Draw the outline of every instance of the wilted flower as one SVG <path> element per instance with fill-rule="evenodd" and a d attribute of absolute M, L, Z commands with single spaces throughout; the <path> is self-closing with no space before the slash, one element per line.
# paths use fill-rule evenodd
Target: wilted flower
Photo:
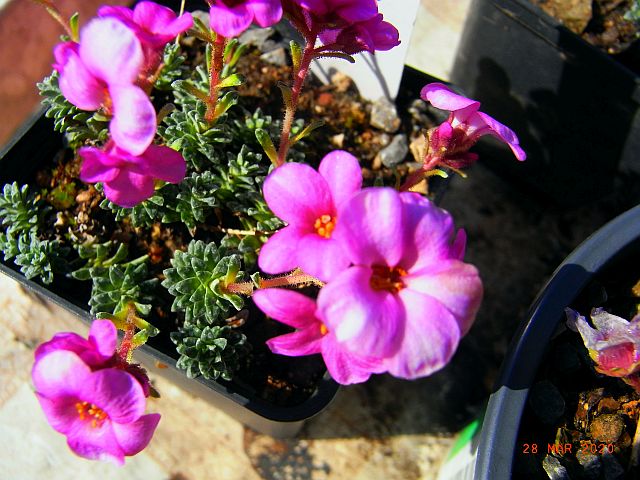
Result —
<path fill-rule="evenodd" d="M 226 37 L 232 37 L 237 36 L 247 29 L 253 21 L 263 28 L 277 23 L 282 18 L 282 6 L 280 0 L 210 0 L 210 26 L 216 32 Z"/>
<path fill-rule="evenodd" d="M 321 353 L 329 372 L 334 380 L 342 384 L 360 383 L 366 381 L 372 373 L 379 373 L 383 371 L 384 367 L 382 362 L 347 350 L 338 342 L 334 334 L 326 328 L 325 324 L 319 319 L 315 301 L 297 292 L 281 289 L 264 289 L 253 293 L 253 299 L 258 307 L 270 317 L 296 329 L 297 331 L 270 339 L 266 343 L 274 353 L 292 356 L 300 356 Z"/>
<path fill-rule="evenodd" d="M 349 260 L 342 245 L 333 238 L 333 232 L 339 221 L 341 205 L 361 189 L 362 177 L 358 161 L 353 155 L 343 151 L 334 151 L 325 156 L 321 162 L 317 171 L 305 164 L 289 163 L 274 170 L 265 180 L 263 188 L 264 197 L 271 210 L 288 225 L 273 235 L 261 249 L 259 259 L 260 268 L 267 273 L 281 273 L 300 267 L 303 271 L 324 281 L 329 280 L 349 265 Z"/>
<path fill-rule="evenodd" d="M 480 103 L 457 94 L 441 83 L 432 83 L 425 86 L 421 91 L 421 98 L 437 108 L 451 111 L 449 119 L 432 132 L 429 145 L 431 155 L 438 156 L 442 163 L 457 168 L 468 165 L 477 159 L 477 155 L 467 152 L 478 140 L 483 135 L 492 135 L 509 145 L 512 151 L 518 160 L 526 160 L 526 154 L 519 145 L 519 140 L 513 131 L 486 114 L 479 111 Z"/>
<path fill-rule="evenodd" d="M 154 108 L 145 92 L 135 84 L 142 67 L 144 59 L 141 45 L 134 32 L 117 19 L 106 17 L 92 20 L 80 31 L 80 43 L 66 42 L 57 45 L 54 52 L 56 62 L 54 67 L 60 74 L 59 84 L 61 91 L 68 101 L 83 110 L 95 110 L 102 108 L 113 116 L 110 123 L 110 134 L 119 147 L 135 155 L 143 153 L 151 143 L 156 133 L 156 116 Z"/>
<path fill-rule="evenodd" d="M 378 14 L 370 19 L 351 24 L 342 29 L 326 30 L 320 34 L 320 38 L 324 45 L 333 50 L 341 51 L 350 55 L 366 51 L 373 53 L 376 51 L 385 51 L 400 45 L 399 34 L 396 28 L 391 24 L 383 20 L 383 14 Z"/>
<path fill-rule="evenodd" d="M 78 150 L 83 161 L 79 178 L 88 183 L 103 182 L 105 196 L 112 202 L 123 207 L 132 207 L 152 196 L 154 192 L 156 178 L 171 183 L 178 183 L 183 179 L 186 171 L 185 161 L 180 153 L 166 146 L 150 145 L 141 155 L 136 156 L 120 148 L 114 142 L 109 142 L 103 150 L 93 147 L 84 147 Z"/>
<path fill-rule="evenodd" d="M 462 335 L 468 331 L 479 307 L 482 295 L 482 283 L 474 266 L 462 262 L 465 240 L 464 231 L 455 234 L 451 216 L 416 193 L 400 193 L 390 188 L 370 188 L 362 191 L 344 205 L 335 235 L 353 264 L 322 288 L 318 296 L 319 315 L 340 344 L 350 351 L 384 359 L 385 370 L 395 376 L 410 379 L 428 375 L 441 368 L 450 360 Z"/>
<path fill-rule="evenodd" d="M 134 455 L 147 446 L 160 419 L 160 414 L 144 414 L 146 402 L 142 388 L 134 376 L 122 370 L 111 368 L 94 371 L 74 352 L 66 350 L 55 350 L 37 357 L 32 372 L 32 378 L 37 397 L 50 424 L 55 430 L 67 436 L 67 444 L 77 455 L 90 459 L 108 460 L 118 464 L 124 464 L 124 457 Z"/>
<path fill-rule="evenodd" d="M 567 324 L 572 330 L 579 332 L 588 351 L 595 364 L 595 369 L 602 374 L 614 377 L 620 377 L 627 383 L 640 392 L 640 314 L 629 321 L 609 313 L 601 308 L 594 308 L 591 313 L 591 319 L 595 328 L 591 327 L 585 318 L 571 308 L 566 308 Z"/>
<path fill-rule="evenodd" d="M 190 28 L 193 24 L 191 13 L 185 13 L 178 17 L 173 10 L 149 1 L 141 1 L 132 9 L 126 7 L 105 5 L 98 10 L 98 17 L 113 17 L 119 20 L 132 30 L 140 41 L 145 55 L 145 71 L 152 73 L 161 60 L 161 55 L 165 45 Z"/>

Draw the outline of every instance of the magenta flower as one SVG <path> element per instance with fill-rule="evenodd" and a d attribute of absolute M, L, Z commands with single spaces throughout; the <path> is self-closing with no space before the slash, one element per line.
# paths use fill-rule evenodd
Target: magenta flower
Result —
<path fill-rule="evenodd" d="M 261 249 L 259 257 L 259 266 L 265 273 L 281 273 L 300 267 L 303 271 L 324 281 L 329 280 L 349 265 L 349 260 L 341 244 L 333 238 L 333 230 L 339 222 L 340 207 L 361 188 L 362 179 L 361 172 L 357 159 L 349 153 L 342 151 L 334 151 L 325 156 L 322 160 L 317 171 L 307 165 L 295 163 L 288 163 L 274 170 L 265 180 L 263 188 L 264 197 L 268 205 L 275 214 L 289 224 L 272 236 Z"/>
<path fill-rule="evenodd" d="M 519 145 L 519 140 L 513 131 L 486 114 L 479 111 L 480 103 L 457 94 L 441 83 L 432 83 L 425 86 L 421 91 L 421 98 L 437 108 L 451 111 L 449 119 L 438 127 L 430 140 L 430 150 L 443 157 L 443 163 L 456 167 L 465 166 L 477 159 L 477 155 L 468 153 L 469 148 L 473 146 L 481 136 L 488 134 L 493 135 L 508 145 L 518 160 L 526 160 L 526 154 Z"/>
<path fill-rule="evenodd" d="M 109 200 L 118 205 L 129 208 L 135 206 L 153 195 L 155 186 L 154 181 L 158 179 L 172 183 L 179 183 L 184 177 L 186 170 L 186 165 L 182 155 L 169 147 L 163 146 L 150 145 L 140 156 L 135 156 L 120 148 L 110 141 L 103 150 L 93 147 L 84 147 L 78 150 L 83 160 L 80 175 L 81 180 L 88 183 L 102 182 L 105 195 Z"/>
<path fill-rule="evenodd" d="M 367 20 L 350 24 L 343 29 L 327 30 L 320 34 L 320 38 L 324 45 L 332 50 L 341 51 L 350 55 L 356 54 L 365 51 L 372 53 L 376 51 L 385 51 L 400 45 L 399 34 L 396 28 L 391 24 L 383 20 L 383 15 L 379 14 Z"/>
<path fill-rule="evenodd" d="M 143 1 L 136 4 L 133 10 L 122 6 L 102 6 L 98 11 L 98 17 L 112 17 L 118 19 L 133 31 L 141 43 L 145 56 L 145 71 L 151 73 L 158 65 L 161 60 L 161 55 L 165 45 L 193 26 L 193 18 L 189 12 L 177 17 L 173 10 L 150 1 Z"/>
<path fill-rule="evenodd" d="M 370 19 L 378 14 L 378 8 L 376 0 L 290 0 L 291 5 L 289 9 L 297 8 L 301 7 L 319 18 L 323 18 L 327 25 L 338 22 L 344 25 L 356 22 L 361 22 Z"/>
<path fill-rule="evenodd" d="M 156 116 L 154 108 L 145 92 L 135 84 L 143 64 L 142 48 L 133 31 L 114 18 L 98 18 L 89 22 L 80 32 L 80 43 L 66 42 L 57 45 L 54 52 L 56 62 L 53 67 L 60 73 L 59 85 L 62 93 L 72 104 L 83 110 L 96 110 L 103 107 L 107 113 L 113 115 L 110 125 L 110 132 L 113 139 L 120 147 L 134 154 L 140 154 L 145 151 L 154 138 L 156 130 Z"/>
<path fill-rule="evenodd" d="M 620 377 L 627 383 L 640 392 L 640 315 L 637 315 L 630 321 L 609 313 L 601 308 L 594 308 L 591 313 L 591 319 L 595 328 L 591 327 L 585 318 L 570 308 L 566 308 L 567 324 L 572 330 L 579 332 L 588 351 L 590 356 L 595 363 L 595 370 L 611 377 Z"/>
<path fill-rule="evenodd" d="M 210 0 L 210 26 L 217 33 L 225 37 L 233 37 L 237 36 L 246 30 L 253 21 L 263 28 L 277 23 L 282 18 L 282 6 L 280 0 Z"/>
<path fill-rule="evenodd" d="M 381 373 L 384 369 L 382 362 L 346 350 L 337 340 L 333 332 L 327 330 L 323 322 L 319 319 L 315 301 L 297 292 L 283 289 L 266 289 L 256 291 L 252 297 L 257 306 L 270 317 L 296 329 L 294 332 L 270 339 L 266 342 L 272 352 L 290 356 L 300 356 L 321 353 L 328 370 L 332 377 L 340 384 L 360 383 L 366 381 L 372 373 Z"/>
<path fill-rule="evenodd" d="M 124 464 L 124 457 L 137 454 L 148 445 L 160 419 L 160 414 L 144 414 L 146 402 L 142 388 L 133 376 L 121 370 L 109 368 L 93 372 L 75 352 L 64 350 L 55 350 L 40 356 L 36 361 L 32 370 L 32 378 L 37 397 L 48 421 L 55 430 L 67 436 L 68 446 L 79 456 L 90 459 L 108 460 L 120 465 Z"/>
<path fill-rule="evenodd" d="M 353 264 L 322 288 L 318 296 L 319 316 L 341 345 L 349 351 L 383 359 L 386 371 L 397 377 L 411 379 L 428 375 L 441 368 L 450 360 L 462 335 L 468 331 L 481 302 L 482 284 L 475 267 L 462 262 L 465 240 L 464 232 L 460 230 L 455 236 L 451 216 L 416 193 L 400 193 L 390 188 L 370 188 L 360 192 L 342 207 L 340 220 L 335 231 L 336 238 L 343 246 Z"/>
<path fill-rule="evenodd" d="M 114 324 L 108 320 L 96 320 L 92 322 L 88 340 L 75 333 L 70 332 L 58 333 L 49 341 L 42 344 L 36 349 L 35 354 L 36 362 L 42 357 L 54 351 L 63 350 L 72 352 L 78 355 L 84 363 L 94 370 L 113 365 L 113 360 L 115 355 L 117 343 L 117 330 Z"/>

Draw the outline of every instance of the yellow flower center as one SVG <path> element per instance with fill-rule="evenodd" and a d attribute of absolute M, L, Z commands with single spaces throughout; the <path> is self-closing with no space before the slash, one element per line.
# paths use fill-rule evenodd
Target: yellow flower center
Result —
<path fill-rule="evenodd" d="M 328 332 L 328 330 L 326 326 L 322 323 L 320 325 L 320 332 L 323 336 L 327 334 Z"/>
<path fill-rule="evenodd" d="M 332 233 L 335 228 L 336 221 L 336 217 L 326 214 L 316 219 L 314 223 L 314 228 L 317 234 L 325 238 L 330 238 Z"/>
<path fill-rule="evenodd" d="M 388 291 L 391 293 L 396 293 L 406 287 L 402 280 L 402 277 L 407 275 L 407 272 L 403 269 L 399 267 L 376 266 L 376 265 L 372 267 L 373 272 L 369 282 L 372 289 L 377 291 L 384 290 Z"/>
<path fill-rule="evenodd" d="M 75 405 L 76 410 L 80 419 L 84 421 L 87 420 L 91 420 L 91 426 L 94 428 L 100 427 L 108 417 L 107 413 L 105 412 L 94 404 L 90 404 L 85 401 L 83 402 L 77 402 Z"/>

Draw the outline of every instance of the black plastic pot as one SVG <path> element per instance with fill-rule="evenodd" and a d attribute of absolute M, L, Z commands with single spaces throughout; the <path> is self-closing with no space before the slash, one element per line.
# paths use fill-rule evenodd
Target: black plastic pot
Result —
<path fill-rule="evenodd" d="M 478 441 L 474 480 L 498 480 L 511 478 L 512 464 L 521 417 L 529 391 L 545 353 L 545 349 L 559 326 L 565 319 L 564 308 L 572 303 L 582 290 L 597 273 L 626 259 L 631 254 L 636 255 L 640 254 L 640 206 L 636 206 L 608 223 L 582 243 L 559 267 L 533 303 L 526 320 L 520 327 L 514 338 L 493 393 L 488 404 Z"/>
<path fill-rule="evenodd" d="M 185 390 L 206 400 L 241 422 L 260 432 L 276 437 L 287 437 L 295 435 L 306 420 L 323 410 L 333 399 L 339 386 L 327 373 L 319 383 L 314 394 L 301 404 L 285 407 L 272 404 L 263 399 L 236 391 L 230 382 L 218 382 L 201 378 L 189 379 L 184 372 L 176 367 L 176 353 L 161 351 L 148 345 L 144 345 L 136 350 L 135 358 L 145 366 L 151 376 L 158 375 L 165 377 Z M 62 137 L 54 132 L 52 121 L 39 114 L 21 128 L 11 143 L 0 152 L 0 185 L 15 181 L 20 184 L 29 183 L 38 168 L 47 162 L 51 162 L 55 155 L 62 147 Z M 56 281 L 48 288 L 34 281 L 28 280 L 20 273 L 12 262 L 1 261 L 0 271 L 19 282 L 23 286 L 62 307 L 88 324 L 93 320 L 78 291 L 78 281 Z"/>
<path fill-rule="evenodd" d="M 583 40 L 527 0 L 474 0 L 471 5 L 450 79 L 471 97 L 482 102 L 482 110 L 512 128 L 517 134 L 528 157 L 526 162 L 518 163 L 506 149 L 495 148 L 495 142 L 485 138 L 478 146 L 482 160 L 502 173 L 515 179 L 538 194 L 543 193 L 560 205 L 572 206 L 596 199 L 610 190 L 617 169 L 640 171 L 640 119 L 638 113 L 640 94 L 638 75 Z"/>

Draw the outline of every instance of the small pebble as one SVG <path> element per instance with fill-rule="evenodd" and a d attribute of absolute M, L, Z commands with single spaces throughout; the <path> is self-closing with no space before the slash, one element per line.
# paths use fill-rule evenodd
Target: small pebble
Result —
<path fill-rule="evenodd" d="M 542 465 L 547 475 L 550 480 L 570 480 L 570 477 L 567 471 L 566 467 L 563 466 L 558 458 L 548 455 L 543 459 Z"/>
<path fill-rule="evenodd" d="M 384 148 L 379 152 L 374 161 L 374 165 L 379 162 L 386 167 L 391 168 L 402 162 L 406 156 L 409 150 L 406 134 L 401 134 L 393 137 L 389 145 Z"/>
<path fill-rule="evenodd" d="M 601 459 L 603 467 L 604 480 L 620 480 L 625 478 L 625 470 L 615 457 L 615 456 L 607 452 L 602 455 Z"/>
<path fill-rule="evenodd" d="M 605 443 L 613 443 L 617 441 L 624 429 L 624 421 L 618 414 L 604 414 L 592 420 L 589 428 L 589 432 L 591 436 L 595 441 Z"/>
<path fill-rule="evenodd" d="M 278 66 L 284 66 L 288 65 L 288 58 L 287 53 L 284 48 L 278 48 L 263 54 L 259 57 L 264 61 Z"/>
<path fill-rule="evenodd" d="M 371 117 L 370 124 L 375 127 L 383 130 L 389 133 L 394 133 L 400 128 L 401 121 L 398 115 L 395 104 L 386 98 L 382 97 L 372 104 Z"/>
<path fill-rule="evenodd" d="M 583 449 L 579 449 L 575 456 L 578 462 L 582 468 L 582 475 L 585 480 L 596 480 L 599 478 L 602 468 L 602 464 L 599 455 L 590 453 L 586 453 Z"/>
<path fill-rule="evenodd" d="M 275 30 L 272 28 L 260 28 L 252 27 L 247 30 L 240 35 L 239 39 L 240 43 L 254 46 L 260 50 L 264 52 L 270 50 L 265 48 L 265 42 L 271 38 L 274 34 Z"/>
<path fill-rule="evenodd" d="M 331 82 L 335 87 L 337 92 L 342 93 L 346 92 L 351 88 L 353 84 L 353 80 L 348 76 L 341 72 L 335 72 L 331 77 Z"/>

